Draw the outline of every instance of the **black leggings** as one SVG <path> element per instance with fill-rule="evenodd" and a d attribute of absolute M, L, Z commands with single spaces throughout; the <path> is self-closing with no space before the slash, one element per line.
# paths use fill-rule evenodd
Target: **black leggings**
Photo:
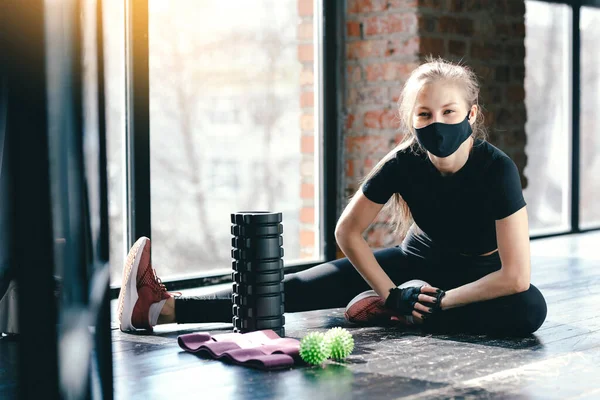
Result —
<path fill-rule="evenodd" d="M 498 251 L 488 256 L 465 256 L 439 248 L 423 233 L 416 234 L 414 227 L 400 246 L 374 251 L 374 255 L 379 264 L 396 285 L 415 279 L 420 279 L 439 289 L 449 290 L 476 280 L 501 268 Z M 527 291 L 486 301 L 474 303 L 442 311 L 421 325 L 424 330 L 443 333 L 459 332 L 511 336 L 525 336 L 537 330 L 545 320 L 547 311 L 544 297 L 533 284 Z M 295 312 L 345 307 L 352 298 L 363 291 L 371 289 L 347 258 L 343 258 L 316 266 L 300 272 L 284 275 L 285 312 Z M 177 323 L 206 322 L 232 322 L 232 288 L 202 296 L 177 298 L 175 307 Z"/>

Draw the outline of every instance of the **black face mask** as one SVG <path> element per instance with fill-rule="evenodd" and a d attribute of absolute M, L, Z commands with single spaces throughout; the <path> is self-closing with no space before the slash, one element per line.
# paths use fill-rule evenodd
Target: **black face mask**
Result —
<path fill-rule="evenodd" d="M 469 116 L 467 113 L 467 117 L 461 122 L 457 124 L 449 124 L 436 122 L 422 128 L 415 128 L 416 136 L 420 144 L 428 151 L 438 157 L 442 158 L 447 157 L 456 151 L 460 146 L 472 133 L 472 129 L 469 121 Z"/>

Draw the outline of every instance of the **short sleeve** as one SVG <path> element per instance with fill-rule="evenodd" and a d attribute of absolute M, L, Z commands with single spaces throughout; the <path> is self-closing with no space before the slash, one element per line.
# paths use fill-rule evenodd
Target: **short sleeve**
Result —
<path fill-rule="evenodd" d="M 384 163 L 378 171 L 362 185 L 361 189 L 364 195 L 370 200 L 379 204 L 385 204 L 397 190 L 395 183 L 398 182 L 398 165 L 396 157 L 394 157 Z"/>
<path fill-rule="evenodd" d="M 492 195 L 493 215 L 496 220 L 502 219 L 511 215 L 525 206 L 526 204 L 523 194 L 520 177 L 517 167 L 513 161 L 508 156 L 503 156 L 496 161 L 493 176 L 492 175 L 493 188 Z"/>

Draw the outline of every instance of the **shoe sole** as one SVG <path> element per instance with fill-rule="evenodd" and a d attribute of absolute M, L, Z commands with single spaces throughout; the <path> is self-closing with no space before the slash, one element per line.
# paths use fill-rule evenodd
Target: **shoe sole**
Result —
<path fill-rule="evenodd" d="M 143 237 L 138 239 L 128 254 L 123 270 L 122 283 L 121 289 L 119 294 L 118 313 L 120 324 L 120 330 L 124 332 L 137 330 L 132 324 L 131 319 L 135 305 L 138 299 L 137 286 L 137 273 L 141 256 L 145 247 L 150 239 Z"/>
<path fill-rule="evenodd" d="M 373 290 L 369 290 L 359 294 L 350 301 L 346 307 L 344 314 L 345 318 L 350 322 L 359 323 L 364 323 L 375 322 L 387 315 L 384 313 L 372 313 L 372 310 L 379 308 L 383 305 L 383 301 L 379 295 Z M 397 287 L 402 288 L 413 286 L 418 286 L 429 285 L 424 281 L 416 279 L 405 282 Z M 365 312 L 368 315 L 377 315 L 377 317 L 381 316 L 381 318 L 363 319 L 357 319 L 356 316 Z M 392 314 L 389 315 L 391 318 Z"/>

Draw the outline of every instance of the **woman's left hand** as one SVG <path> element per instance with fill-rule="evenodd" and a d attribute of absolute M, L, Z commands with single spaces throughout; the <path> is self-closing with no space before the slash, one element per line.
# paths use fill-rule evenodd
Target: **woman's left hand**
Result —
<path fill-rule="evenodd" d="M 441 305 L 442 299 L 445 295 L 445 291 L 440 289 L 426 285 L 422 287 L 421 292 L 428 294 L 426 300 L 419 299 L 419 300 L 415 306 L 415 310 L 421 310 L 426 311 L 424 314 L 426 318 L 431 315 L 435 314 L 442 311 Z M 435 300 L 430 300 L 435 297 Z"/>

